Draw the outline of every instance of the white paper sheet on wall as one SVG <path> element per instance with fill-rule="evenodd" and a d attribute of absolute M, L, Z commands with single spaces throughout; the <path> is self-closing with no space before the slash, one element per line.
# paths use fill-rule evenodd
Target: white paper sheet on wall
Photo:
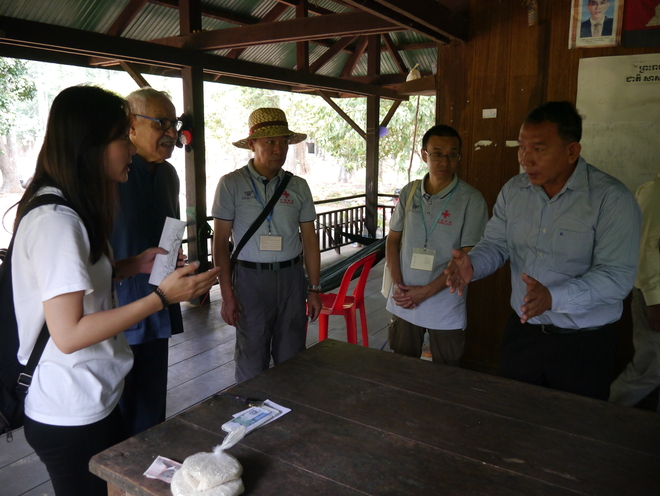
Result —
<path fill-rule="evenodd" d="M 169 217 L 167 217 L 164 225 L 159 244 L 159 247 L 163 248 L 169 252 L 165 255 L 160 254 L 156 256 L 150 278 L 148 283 L 158 286 L 166 276 L 175 270 L 178 257 L 178 252 L 182 242 L 185 227 L 186 223 L 180 220 Z"/>
<path fill-rule="evenodd" d="M 582 155 L 589 163 L 619 179 L 634 193 L 640 185 L 654 178 L 660 171 L 660 140 L 657 135 L 660 124 L 660 53 L 622 56 L 585 58 L 580 60 L 578 80 L 577 109 L 585 118 L 583 124 Z"/>

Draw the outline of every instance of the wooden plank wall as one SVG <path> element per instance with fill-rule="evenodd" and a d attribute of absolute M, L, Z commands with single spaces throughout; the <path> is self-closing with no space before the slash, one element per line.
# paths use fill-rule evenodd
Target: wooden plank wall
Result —
<path fill-rule="evenodd" d="M 480 1 L 470 0 L 470 35 L 468 43 L 438 47 L 438 75 L 437 122 L 453 125 L 461 134 L 463 141 L 462 178 L 481 191 L 491 209 L 503 184 L 519 172 L 516 148 L 505 143 L 516 141 L 523 118 L 530 109 L 546 100 L 565 100 L 576 102 L 578 67 L 580 58 L 660 52 L 659 48 L 631 49 L 620 47 L 567 49 L 571 0 L 539 0 L 539 26 L 528 27 L 527 12 L 519 0 Z M 506 320 L 512 311 L 509 302 L 511 281 L 507 265 L 493 275 L 471 285 L 468 297 L 468 330 L 464 366 L 493 373 L 497 366 L 500 342 Z M 621 349 L 620 368 L 629 360 L 632 352 L 629 312 L 625 312 L 621 322 Z M 482 109 L 497 109 L 497 118 L 482 119 Z M 475 146 L 481 139 L 493 142 L 488 146 Z"/>

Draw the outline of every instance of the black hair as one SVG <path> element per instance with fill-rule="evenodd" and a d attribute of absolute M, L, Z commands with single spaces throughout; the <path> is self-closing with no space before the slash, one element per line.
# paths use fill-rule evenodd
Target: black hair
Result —
<path fill-rule="evenodd" d="M 112 92 L 95 86 L 74 86 L 61 91 L 54 100 L 50 110 L 44 142 L 38 156 L 34 177 L 19 202 L 14 229 L 15 230 L 30 200 L 43 186 L 52 186 L 61 190 L 65 198 L 69 201 L 83 221 L 90 241 L 90 262 L 95 263 L 103 255 L 109 253 L 107 240 L 111 232 L 115 206 L 116 184 L 107 179 L 104 156 L 108 145 L 129 131 L 129 108 L 126 100 Z"/>
<path fill-rule="evenodd" d="M 422 149 L 426 150 L 426 147 L 430 138 L 433 136 L 444 137 L 454 137 L 458 139 L 459 145 L 459 152 L 462 145 L 462 141 L 460 136 L 458 132 L 452 127 L 444 124 L 440 124 L 432 127 L 424 134 L 422 141 Z"/>
<path fill-rule="evenodd" d="M 582 135 L 582 118 L 573 104 L 567 101 L 551 101 L 542 104 L 530 111 L 527 115 L 524 121 L 525 123 L 538 124 L 545 122 L 557 123 L 558 133 L 564 144 L 568 144 L 574 142 L 580 142 Z"/>

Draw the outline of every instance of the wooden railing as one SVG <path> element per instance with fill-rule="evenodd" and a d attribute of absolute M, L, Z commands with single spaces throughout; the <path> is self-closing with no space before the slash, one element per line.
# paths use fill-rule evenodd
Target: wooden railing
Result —
<path fill-rule="evenodd" d="M 317 208 L 317 218 L 315 224 L 315 229 L 317 233 L 321 252 L 335 249 L 339 254 L 341 247 L 352 244 L 356 242 L 341 235 L 347 233 L 361 237 L 365 231 L 366 207 L 364 203 L 365 194 L 337 198 L 313 202 Z M 389 220 L 396 205 L 399 195 L 387 194 L 380 194 L 379 198 L 378 211 L 378 230 L 377 235 L 386 236 L 389 229 Z M 359 205 L 344 207 L 332 210 L 320 211 L 325 207 L 319 207 L 358 199 L 362 200 Z M 209 263 L 211 263 L 212 241 L 210 237 L 207 241 L 209 257 Z M 212 217 L 207 217 L 207 220 L 212 227 Z M 381 198 L 389 199 L 381 202 Z"/>
<path fill-rule="evenodd" d="M 342 235 L 344 233 L 360 236 L 367 236 L 365 227 L 366 207 L 364 203 L 365 195 L 356 195 L 314 202 L 317 207 L 316 231 L 319 238 L 320 252 L 328 251 L 333 249 L 339 254 L 342 246 L 346 246 L 356 242 Z M 378 203 L 378 224 L 377 237 L 385 236 L 389 227 L 389 219 L 396 204 L 392 200 L 389 204 L 383 203 Z M 344 207 L 332 210 L 320 211 L 319 206 L 348 201 L 362 199 L 361 205 Z M 396 199 L 398 195 L 379 195 L 381 196 Z"/>

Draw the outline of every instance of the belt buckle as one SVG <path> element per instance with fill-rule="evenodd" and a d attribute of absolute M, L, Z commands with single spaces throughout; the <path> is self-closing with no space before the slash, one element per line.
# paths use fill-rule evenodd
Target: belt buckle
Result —
<path fill-rule="evenodd" d="M 546 326 L 547 325 L 542 323 L 541 325 L 541 329 L 543 333 L 549 334 L 553 334 L 550 332 L 548 330 L 547 332 L 545 328 Z"/>
<path fill-rule="evenodd" d="M 274 271 L 280 270 L 280 262 L 273 262 L 275 263 L 271 263 L 270 266 L 271 270 L 276 270 Z"/>

